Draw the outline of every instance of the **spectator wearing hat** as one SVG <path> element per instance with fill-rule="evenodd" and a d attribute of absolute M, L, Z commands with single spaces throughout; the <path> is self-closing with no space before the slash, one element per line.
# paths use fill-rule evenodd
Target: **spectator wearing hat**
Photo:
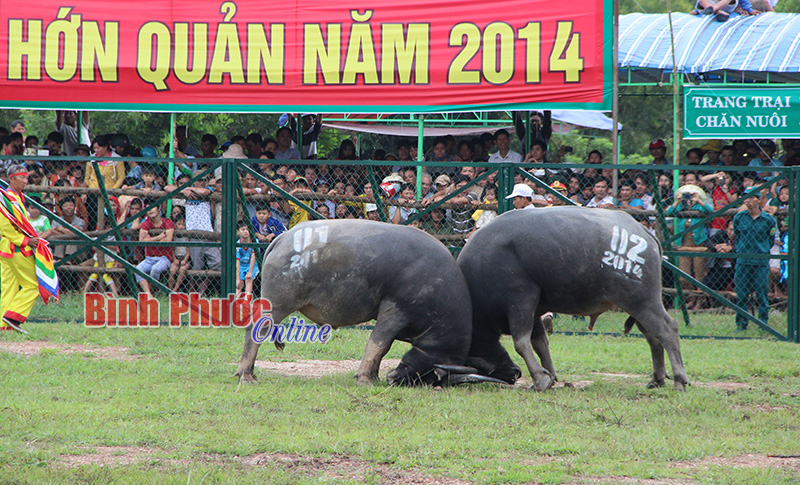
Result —
<path fill-rule="evenodd" d="M 421 202 L 423 206 L 427 206 L 436 201 L 440 200 L 446 196 L 451 192 L 450 188 L 452 182 L 450 176 L 443 174 L 436 177 L 434 181 L 434 188 L 432 189 L 433 195 L 427 198 L 423 198 Z"/>
<path fill-rule="evenodd" d="M 115 133 L 110 135 L 111 143 L 114 153 L 118 156 L 123 157 L 127 157 L 132 156 L 131 151 L 131 146 L 130 141 L 128 135 L 121 133 Z"/>
<path fill-rule="evenodd" d="M 566 198 L 567 196 L 567 186 L 560 181 L 557 180 L 550 184 L 550 188 L 554 189 L 556 191 L 562 196 Z M 548 193 L 547 197 L 551 204 L 556 206 L 567 205 L 562 199 L 553 195 Z"/>
<path fill-rule="evenodd" d="M 404 182 L 403 177 L 398 173 L 394 172 L 387 176 L 382 179 L 380 187 L 385 195 L 389 198 L 393 200 L 397 200 L 400 196 L 401 186 Z"/>
<path fill-rule="evenodd" d="M 514 184 L 513 192 L 506 197 L 506 199 L 511 199 L 514 208 L 519 210 L 530 209 L 536 209 L 532 202 L 533 194 L 532 188 L 526 184 L 522 183 Z"/>
<path fill-rule="evenodd" d="M 756 254 L 769 254 L 774 241 L 777 229 L 775 219 L 769 214 L 762 210 L 758 191 L 751 187 L 744 192 L 744 204 L 746 210 L 739 212 L 733 217 L 734 227 L 734 240 L 737 253 Z M 768 294 L 769 284 L 769 259 L 753 259 L 737 258 L 735 267 L 734 282 L 737 295 L 737 303 L 742 309 L 747 309 L 751 301 L 751 293 L 755 298 L 755 304 L 758 308 L 758 318 L 764 322 L 768 322 L 769 310 Z M 746 318 L 737 313 L 736 320 L 738 330 L 746 330 L 748 323 Z"/>
<path fill-rule="evenodd" d="M 379 216 L 377 204 L 371 203 L 366 203 L 364 208 L 366 216 L 366 219 L 376 221 L 380 221 L 380 216 Z"/>
<path fill-rule="evenodd" d="M 722 144 L 720 140 L 714 139 L 710 140 L 699 149 L 703 151 L 706 161 L 702 164 L 706 165 L 715 166 L 720 164 L 720 153 L 722 149 Z"/>
<path fill-rule="evenodd" d="M 697 182 L 695 173 L 690 173 L 689 180 L 676 191 L 673 203 L 666 210 L 667 216 L 672 216 L 685 210 L 696 211 L 706 214 L 713 212 L 713 205 L 703 190 L 692 182 Z M 708 238 L 707 230 L 705 225 L 701 225 L 683 235 L 679 249 L 687 251 L 705 251 L 705 242 Z M 707 272 L 706 259 L 699 257 L 679 257 L 679 266 L 681 270 L 698 280 L 702 281 Z M 676 234 L 682 232 L 688 227 L 693 226 L 695 221 L 691 218 L 677 215 L 674 219 L 674 229 Z M 695 287 L 684 280 L 682 284 L 684 289 L 690 290 Z M 694 300 L 690 299 L 687 303 L 691 306 Z"/>
<path fill-rule="evenodd" d="M 667 147 L 666 142 L 662 139 L 653 139 L 649 145 L 649 149 L 650 153 L 653 158 L 650 164 L 659 165 L 668 165 L 672 163 L 666 158 Z"/>
<path fill-rule="evenodd" d="M 243 160 L 249 158 L 245 154 L 241 144 L 236 143 L 232 143 L 223 153 L 220 158 L 225 159 L 232 159 Z M 222 167 L 220 166 L 215 169 L 213 173 L 215 179 L 221 179 L 222 175 Z"/>

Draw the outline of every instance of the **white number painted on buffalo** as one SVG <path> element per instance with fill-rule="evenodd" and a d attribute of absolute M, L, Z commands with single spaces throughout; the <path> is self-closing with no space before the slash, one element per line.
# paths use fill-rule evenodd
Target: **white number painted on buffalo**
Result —
<path fill-rule="evenodd" d="M 290 270 L 294 270 L 298 271 L 302 268 L 307 268 L 310 263 L 316 263 L 318 260 L 318 249 L 308 249 L 316 241 L 319 245 L 323 245 L 327 243 L 328 231 L 328 227 L 324 225 L 312 228 L 308 227 L 294 233 L 293 247 L 297 254 L 291 256 Z"/>
<path fill-rule="evenodd" d="M 605 251 L 602 263 L 612 268 L 625 274 L 632 275 L 640 279 L 642 278 L 642 266 L 646 261 L 640 254 L 647 250 L 648 244 L 646 239 L 636 234 L 629 234 L 627 230 L 618 226 L 613 226 L 612 235 L 610 245 L 610 251 Z"/>

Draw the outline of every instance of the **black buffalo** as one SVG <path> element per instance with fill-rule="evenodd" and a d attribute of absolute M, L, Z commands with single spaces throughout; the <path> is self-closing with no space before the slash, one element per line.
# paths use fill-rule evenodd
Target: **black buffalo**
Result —
<path fill-rule="evenodd" d="M 598 315 L 615 305 L 632 316 L 625 326 L 636 324 L 649 343 L 652 353 L 654 376 L 649 386 L 663 386 L 666 375 L 664 349 L 670 358 L 676 388 L 684 391 L 687 380 L 681 357 L 677 323 L 666 311 L 661 300 L 661 249 L 657 240 L 629 215 L 620 211 L 574 207 L 554 207 L 532 210 L 516 210 L 503 214 L 474 234 L 460 253 L 458 263 L 469 286 L 473 307 L 473 335 L 468 364 L 491 376 L 512 384 L 521 374 L 499 342 L 501 334 L 511 334 L 516 350 L 525 360 L 536 390 L 547 390 L 555 381 L 555 372 L 549 350 L 549 344 L 540 316 L 546 312 L 580 315 Z M 541 366 L 535 359 L 534 350 L 541 360 Z"/>
<path fill-rule="evenodd" d="M 328 324 L 335 328 L 377 319 L 356 376 L 360 384 L 377 380 L 380 362 L 396 339 L 411 343 L 412 347 L 398 367 L 389 373 L 388 382 L 400 384 L 437 383 L 442 376 L 436 364 L 458 368 L 466 360 L 471 336 L 472 313 L 467 286 L 454 258 L 438 240 L 416 228 L 362 220 L 308 221 L 279 236 L 269 248 L 263 263 L 261 296 L 271 301 L 273 319 L 277 324 L 296 310 L 318 324 Z M 259 347 L 253 340 L 248 328 L 242 357 L 236 374 L 245 382 L 254 380 L 254 365 Z"/>

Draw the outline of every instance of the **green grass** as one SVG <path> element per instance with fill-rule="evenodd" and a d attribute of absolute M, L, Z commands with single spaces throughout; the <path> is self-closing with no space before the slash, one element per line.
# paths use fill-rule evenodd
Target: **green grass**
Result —
<path fill-rule="evenodd" d="M 30 357 L 0 351 L 0 411 L 0 483 L 379 483 L 421 475 L 434 483 L 447 477 L 477 483 L 576 483 L 584 477 L 656 479 L 671 483 L 798 483 L 798 468 L 685 465 L 687 461 L 752 454 L 796 455 L 800 449 L 800 346 L 766 339 L 727 340 L 683 339 L 683 356 L 692 386 L 686 394 L 671 389 L 644 390 L 651 368 L 649 348 L 642 338 L 630 337 L 554 335 L 551 339 L 552 353 L 561 381 L 593 381 L 587 387 L 554 389 L 545 393 L 482 384 L 441 390 L 356 386 L 350 374 L 317 379 L 282 377 L 259 371 L 260 385 L 238 388 L 233 374 L 242 348 L 242 330 L 176 328 L 140 329 L 88 329 L 76 323 L 30 323 L 33 338 L 56 343 L 127 347 L 142 360 L 122 361 L 49 350 Z M 288 345 L 284 353 L 263 345 L 260 360 L 361 359 L 368 331 L 340 328 L 327 345 Z M 105 446 L 143 447 L 152 450 L 146 459 L 126 464 L 111 460 L 105 465 L 65 466 L 65 456 L 90 454 Z M 306 462 L 289 466 L 277 459 L 250 466 L 240 458 L 265 453 L 286 453 Z M 324 464 L 335 460 L 362 464 L 350 474 Z M 396 343 L 387 358 L 399 358 L 409 346 Z M 5 332 L 2 340 L 25 341 L 24 336 Z M 624 317 L 607 324 L 613 331 L 620 331 Z M 701 383 L 746 383 L 724 388 Z M 631 377 L 604 376 L 596 373 L 620 373 Z"/>

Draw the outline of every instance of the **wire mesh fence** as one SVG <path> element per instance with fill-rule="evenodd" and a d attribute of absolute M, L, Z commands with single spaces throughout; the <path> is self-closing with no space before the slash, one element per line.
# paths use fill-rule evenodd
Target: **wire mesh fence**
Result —
<path fill-rule="evenodd" d="M 166 159 L 136 159 L 144 175 L 138 185 L 83 187 L 80 177 L 101 167 L 77 158 L 76 162 L 48 161 L 57 177 L 34 179 L 26 194 L 31 197 L 31 216 L 53 248 L 65 298 L 91 291 L 131 296 L 143 291 L 166 297 L 171 291 L 216 296 L 235 292 L 259 294 L 259 267 L 267 246 L 283 232 L 308 219 L 367 219 L 416 227 L 441 241 L 456 256 L 474 231 L 482 230 L 500 213 L 513 209 L 513 201 L 506 198 L 518 183 L 532 187 L 531 203 L 538 207 L 575 204 L 587 207 L 614 208 L 630 213 L 662 241 L 664 252 L 663 291 L 665 304 L 689 323 L 681 328 L 686 335 L 747 336 L 771 335 L 790 340 L 797 340 L 796 291 L 797 176 L 793 168 L 779 168 L 758 174 L 747 167 L 691 166 L 675 171 L 651 165 L 546 164 L 370 161 L 309 161 L 194 159 L 174 170 Z M 558 316 L 555 330 L 584 331 L 587 326 L 578 318 Z M 596 329 L 618 332 L 624 319 L 611 312 Z M 677 176 L 679 189 L 672 191 Z"/>

